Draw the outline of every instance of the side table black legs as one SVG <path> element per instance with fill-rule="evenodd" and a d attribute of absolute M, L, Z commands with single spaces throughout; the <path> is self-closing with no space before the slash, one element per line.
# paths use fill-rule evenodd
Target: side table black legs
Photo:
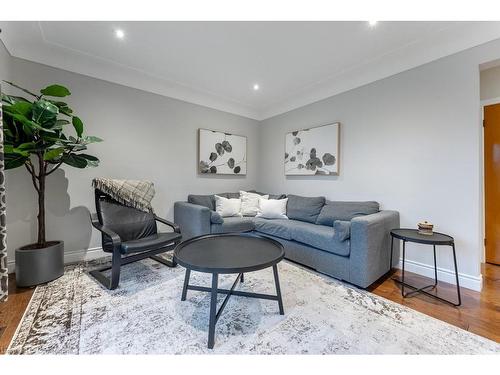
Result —
<path fill-rule="evenodd" d="M 454 264 L 455 269 L 456 283 L 458 300 L 458 304 L 454 305 L 457 306 L 461 305 L 461 298 L 459 282 L 458 269 L 457 264 L 455 246 L 453 242 L 452 248 L 453 252 Z"/>
<path fill-rule="evenodd" d="M 403 229 L 391 231 L 391 262 L 390 266 L 392 269 L 393 247 L 394 237 L 403 240 L 402 253 L 402 272 L 401 279 L 395 278 L 392 279 L 401 284 L 401 292 L 403 297 L 409 297 L 418 293 L 422 293 L 433 298 L 437 299 L 455 306 L 461 306 L 461 297 L 455 247 L 453 238 L 439 233 L 433 238 L 430 236 L 427 238 L 423 235 L 418 234 L 415 230 Z M 414 242 L 424 244 L 429 244 L 433 245 L 434 275 L 434 283 L 423 287 L 418 288 L 405 282 L 406 243 L 407 242 Z M 436 249 L 436 245 L 446 245 L 452 247 L 457 294 L 457 302 L 451 301 L 430 293 L 427 291 L 436 288 L 438 283 L 437 272 Z M 405 293 L 405 287 L 409 288 L 414 290 Z"/>

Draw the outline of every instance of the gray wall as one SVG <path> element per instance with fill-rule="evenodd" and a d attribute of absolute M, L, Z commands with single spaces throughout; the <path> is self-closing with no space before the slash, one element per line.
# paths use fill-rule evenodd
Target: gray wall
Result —
<path fill-rule="evenodd" d="M 324 100 L 267 120 L 261 124 L 260 143 L 260 189 L 313 196 L 321 195 L 338 200 L 378 200 L 383 208 L 401 211 L 401 226 L 414 228 L 418 222 L 425 219 L 434 223 L 437 230 L 453 235 L 457 242 L 459 270 L 470 287 L 480 282 L 480 258 L 483 251 L 482 240 L 482 160 L 479 91 L 479 64 L 500 57 L 500 41 L 495 41 Z M 285 132 L 329 123 L 341 121 L 340 173 L 338 177 L 285 177 L 283 167 Z M 432 264 L 432 252 L 416 246 L 410 246 L 408 256 L 413 262 L 413 270 L 427 272 Z M 438 264 L 445 269 L 452 269 L 451 253 L 443 249 L 438 256 Z M 443 278 L 450 279 L 446 272 Z"/>
<path fill-rule="evenodd" d="M 74 93 L 70 101 L 87 125 L 87 132 L 104 138 L 106 142 L 92 147 L 91 152 L 103 159 L 99 169 L 77 170 L 67 167 L 52 176 L 48 183 L 48 238 L 65 240 L 67 251 L 99 247 L 99 241 L 88 225 L 88 209 L 93 208 L 91 180 L 94 176 L 146 179 L 154 181 L 158 191 L 153 204 L 158 213 L 172 218 L 173 201 L 184 199 L 188 192 L 206 193 L 256 187 L 261 190 L 309 195 L 324 195 L 331 199 L 377 199 L 384 208 L 400 210 L 403 226 L 414 227 L 422 218 L 435 222 L 437 230 L 452 234 L 457 240 L 458 259 L 463 281 L 470 287 L 477 287 L 480 279 L 480 261 L 482 253 L 482 179 L 479 64 L 498 59 L 500 55 L 500 40 L 489 43 L 301 108 L 259 123 L 255 121 L 18 59 L 12 59 L 12 80 L 33 89 L 55 82 L 67 85 Z M 341 137 L 340 177 L 317 177 L 285 178 L 283 170 L 284 136 L 287 131 L 333 122 L 342 122 Z M 196 174 L 196 130 L 200 127 L 227 130 L 248 136 L 248 173 L 246 177 L 201 177 Z M 19 169 L 7 173 L 8 225 L 8 243 L 11 260 L 14 248 L 35 240 L 35 195 L 26 171 Z M 428 273 L 432 259 L 431 252 L 410 245 L 408 256 L 417 272 Z M 448 279 L 451 266 L 450 252 L 439 251 L 438 261 Z M 6 58 L 0 48 L 0 63 Z"/>
<path fill-rule="evenodd" d="M 481 100 L 500 99 L 500 66 L 499 66 L 481 71 L 480 76 L 480 92 Z"/>
<path fill-rule="evenodd" d="M 47 195 L 47 239 L 61 239 L 65 241 L 66 253 L 100 246 L 99 238 L 89 225 L 89 209 L 94 211 L 93 192 L 91 186 L 91 179 L 97 176 L 152 180 L 156 187 L 156 196 L 153 201 L 157 214 L 173 219 L 173 202 L 179 200 L 185 200 L 189 192 L 198 193 L 216 192 L 255 188 L 257 184 L 258 146 L 258 122 L 245 118 L 80 75 L 18 59 L 12 59 L 14 82 L 35 91 L 52 83 L 59 83 L 67 86 L 72 93 L 69 102 L 85 123 L 87 134 L 104 138 L 104 143 L 92 145 L 90 152 L 102 159 L 99 168 L 80 170 L 65 166 L 48 178 Z M 227 131 L 247 136 L 248 158 L 247 177 L 197 176 L 197 131 L 199 127 Z M 11 261 L 15 247 L 35 241 L 36 229 L 35 193 L 26 170 L 18 169 L 7 172 L 8 236 L 8 246 Z"/>
<path fill-rule="evenodd" d="M 10 80 L 11 78 L 11 61 L 12 59 L 10 55 L 6 49 L 2 41 L 0 40 L 0 84 L 2 88 L 2 91 L 6 92 L 6 84 L 2 82 L 1 83 L 2 78 L 4 80 Z"/>

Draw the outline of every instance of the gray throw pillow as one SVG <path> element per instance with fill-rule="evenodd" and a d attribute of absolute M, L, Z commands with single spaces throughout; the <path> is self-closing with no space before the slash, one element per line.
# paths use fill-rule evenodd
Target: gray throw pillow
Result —
<path fill-rule="evenodd" d="M 325 203 L 325 197 L 306 197 L 294 195 L 288 195 L 287 212 L 288 219 L 292 219 L 306 222 L 315 223 L 321 210 Z"/>
<path fill-rule="evenodd" d="M 225 198 L 232 199 L 238 199 L 240 198 L 240 194 L 239 192 L 235 193 L 231 193 L 227 192 L 225 193 L 215 194 L 217 195 Z"/>
<path fill-rule="evenodd" d="M 189 195 L 188 196 L 188 203 L 190 203 L 206 207 L 210 209 L 211 210 L 215 210 L 215 199 L 214 195 L 195 195 L 191 194 Z"/>
<path fill-rule="evenodd" d="M 337 201 L 326 201 L 326 203 L 322 209 L 317 219 L 316 224 L 323 225 L 332 226 L 335 220 L 349 221 L 353 218 L 359 216 L 367 215 L 379 212 L 379 204 L 374 201 L 359 202 Z"/>
<path fill-rule="evenodd" d="M 211 223 L 216 224 L 222 224 L 224 223 L 224 219 L 223 218 L 219 213 L 215 211 L 211 211 Z"/>
<path fill-rule="evenodd" d="M 335 220 L 333 225 L 334 229 L 334 238 L 340 242 L 342 242 L 350 238 L 350 234 L 351 222 L 349 221 Z"/>
<path fill-rule="evenodd" d="M 261 195 L 269 195 L 269 199 L 276 199 L 274 200 L 284 199 L 287 197 L 286 194 L 272 194 L 264 193 L 253 190 L 248 190 L 248 192 L 249 192 Z"/>

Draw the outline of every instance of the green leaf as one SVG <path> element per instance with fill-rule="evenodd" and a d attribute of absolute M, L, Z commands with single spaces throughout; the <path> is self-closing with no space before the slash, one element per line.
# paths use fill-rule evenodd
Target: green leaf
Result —
<path fill-rule="evenodd" d="M 94 136 L 87 136 L 83 138 L 83 142 L 86 144 L 101 142 L 103 141 L 102 139 Z"/>
<path fill-rule="evenodd" d="M 70 124 L 70 122 L 68 120 L 64 119 L 57 119 L 56 121 L 56 125 L 61 125 L 59 126 Z"/>
<path fill-rule="evenodd" d="M 11 113 L 7 111 L 4 113 L 8 114 L 14 119 L 18 121 L 22 124 L 23 128 L 23 131 L 29 135 L 32 135 L 34 129 L 51 133 L 56 133 L 53 130 L 44 128 L 38 124 L 31 120 L 30 120 L 23 115 L 16 113 Z"/>
<path fill-rule="evenodd" d="M 59 101 L 49 100 L 48 101 L 55 105 L 59 108 L 59 112 L 67 116 L 71 117 L 73 112 L 73 110 L 69 107 L 67 103 Z"/>
<path fill-rule="evenodd" d="M 55 125 L 59 111 L 58 107 L 51 103 L 45 100 L 40 100 L 35 102 L 33 106 L 32 113 L 32 120 L 40 125 L 45 128 L 49 128 Z"/>
<path fill-rule="evenodd" d="M 83 133 L 83 123 L 80 119 L 79 117 L 73 116 L 72 119 L 72 123 L 74 128 L 76 132 L 78 137 L 81 137 Z"/>
<path fill-rule="evenodd" d="M 64 151 L 64 149 L 63 147 L 59 147 L 59 148 L 50 149 L 46 151 L 45 152 L 43 158 L 43 159 L 47 161 L 52 160 L 59 157 Z"/>
<path fill-rule="evenodd" d="M 11 105 L 9 109 L 13 111 L 26 117 L 28 117 L 28 116 L 32 109 L 32 105 L 30 102 L 18 101 Z"/>
<path fill-rule="evenodd" d="M 5 144 L 4 147 L 4 154 L 9 154 L 16 153 L 16 151 L 14 150 L 16 150 L 14 146 L 10 144 L 9 145 Z"/>
<path fill-rule="evenodd" d="M 47 87 L 39 91 L 43 94 L 43 95 L 55 97 L 64 97 L 72 94 L 70 92 L 65 86 L 55 84 Z"/>
<path fill-rule="evenodd" d="M 80 154 L 77 156 L 80 156 L 86 159 L 86 160 L 93 161 L 97 161 L 98 163 L 99 159 L 96 157 L 91 155 L 85 154 Z"/>
<path fill-rule="evenodd" d="M 68 107 L 60 107 L 60 113 L 61 113 L 69 117 L 71 117 L 73 112 L 73 110 Z"/>
<path fill-rule="evenodd" d="M 29 102 L 28 100 L 22 97 L 15 96 L 3 94 L 1 96 L 1 100 L 6 103 L 11 105 L 21 101 L 22 102 Z"/>
<path fill-rule="evenodd" d="M 62 161 L 66 164 L 67 164 L 76 168 L 85 168 L 87 165 L 87 160 L 84 158 L 80 156 L 72 154 L 68 154 L 70 155 L 65 155 L 62 157 Z"/>
<path fill-rule="evenodd" d="M 12 169 L 22 166 L 23 166 L 28 159 L 28 157 L 19 155 L 7 154 L 4 155 L 5 165 L 5 170 Z"/>
<path fill-rule="evenodd" d="M 87 161 L 87 166 L 90 167 L 97 167 L 99 164 L 99 159 L 96 157 L 91 155 L 85 154 L 78 154 L 78 156 L 85 158 Z"/>

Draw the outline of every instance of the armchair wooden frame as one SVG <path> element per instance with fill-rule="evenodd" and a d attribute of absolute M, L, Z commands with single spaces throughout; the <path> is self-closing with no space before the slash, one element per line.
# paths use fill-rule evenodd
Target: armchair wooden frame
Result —
<path fill-rule="evenodd" d="M 161 247 L 147 250 L 130 255 L 123 255 L 120 250 L 122 241 L 118 234 L 113 231 L 102 224 L 100 198 L 110 197 L 96 188 L 95 193 L 96 212 L 90 215 L 92 226 L 102 233 L 110 237 L 112 242 L 112 257 L 111 266 L 107 266 L 90 271 L 89 274 L 93 277 L 106 288 L 112 290 L 117 288 L 119 283 L 120 277 L 121 266 L 141 260 L 146 258 L 150 258 L 169 267 L 177 267 L 175 260 L 170 261 L 158 256 L 158 254 L 173 250 L 181 240 L 181 238 L 177 239 L 166 245 Z M 153 214 L 155 221 L 157 221 L 171 227 L 175 233 L 180 233 L 180 227 L 176 224 Z M 104 276 L 103 272 L 111 269 L 111 277 Z"/>

